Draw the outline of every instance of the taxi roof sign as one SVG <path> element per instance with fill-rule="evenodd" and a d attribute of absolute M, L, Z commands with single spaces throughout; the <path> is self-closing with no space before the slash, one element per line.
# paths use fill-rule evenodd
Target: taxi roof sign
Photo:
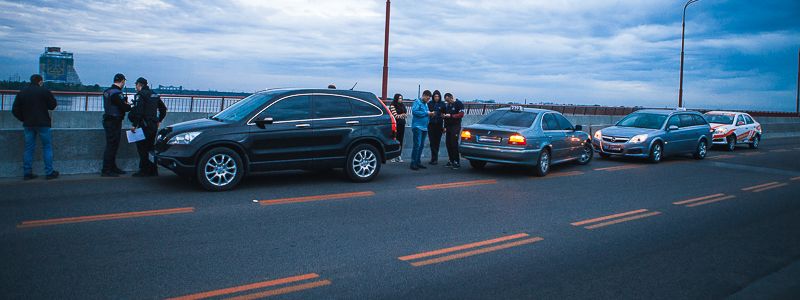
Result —
<path fill-rule="evenodd" d="M 511 107 L 510 105 L 510 110 L 513 111 L 519 112 L 523 111 L 523 107 L 518 105 L 512 105 Z"/>

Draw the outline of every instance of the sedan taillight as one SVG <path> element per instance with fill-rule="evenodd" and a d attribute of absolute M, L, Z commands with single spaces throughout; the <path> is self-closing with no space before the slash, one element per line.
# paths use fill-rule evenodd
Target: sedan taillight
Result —
<path fill-rule="evenodd" d="M 511 145 L 527 145 L 526 140 L 524 136 L 517 134 L 513 134 L 515 135 L 510 136 L 508 142 Z"/>

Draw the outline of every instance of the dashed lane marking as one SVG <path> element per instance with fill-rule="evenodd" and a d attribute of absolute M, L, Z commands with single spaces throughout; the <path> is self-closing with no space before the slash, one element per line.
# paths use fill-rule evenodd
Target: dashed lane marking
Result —
<path fill-rule="evenodd" d="M 596 171 L 608 171 L 608 172 L 625 170 L 641 168 L 646 167 L 643 165 L 635 165 L 631 164 L 629 165 L 625 165 L 609 167 L 599 168 L 593 169 Z"/>
<path fill-rule="evenodd" d="M 419 186 L 416 188 L 419 190 L 430 190 L 443 189 L 464 187 L 468 187 L 481 185 L 496 184 L 498 180 L 492 179 L 487 180 L 479 180 L 459 182 L 448 183 Z"/>
<path fill-rule="evenodd" d="M 179 208 L 156 210 L 143 211 L 119 213 L 85 216 L 49 219 L 28 221 L 24 221 L 17 225 L 17 228 L 26 228 L 73 223 L 77 223 L 110 220 L 154 216 L 194 212 L 194 207 L 185 207 L 183 208 Z"/>
<path fill-rule="evenodd" d="M 571 225 L 576 226 L 580 226 L 590 224 L 592 225 L 584 226 L 584 228 L 590 230 L 603 227 L 644 218 L 654 216 L 661 214 L 661 212 L 655 211 L 649 212 L 646 208 L 637 210 L 621 213 L 585 220 L 571 223 Z"/>
<path fill-rule="evenodd" d="M 417 267 L 449 261 L 477 255 L 506 249 L 523 245 L 535 243 L 544 240 L 540 237 L 536 237 L 530 238 L 528 234 L 524 233 L 516 234 L 493 239 L 446 248 L 410 255 L 398 257 L 399 260 L 410 262 L 412 266 Z M 479 248 L 487 245 L 495 245 L 489 247 Z M 420 260 L 418 259 L 433 257 L 429 259 Z M 455 253 L 441 256 L 440 255 L 450 253 Z M 470 251 L 462 251 L 471 249 Z"/>
<path fill-rule="evenodd" d="M 763 184 L 747 187 L 740 189 L 743 191 L 749 191 L 763 188 L 780 184 L 779 182 L 771 182 Z"/>
<path fill-rule="evenodd" d="M 363 192 L 355 192 L 347 193 L 331 194 L 297 197 L 287 198 L 268 200 L 258 200 L 259 203 L 264 206 L 295 203 L 318 201 L 330 200 L 343 199 L 365 197 L 375 196 L 375 193 L 371 191 L 365 191 Z"/>
<path fill-rule="evenodd" d="M 731 195 L 726 195 L 722 193 L 711 195 L 680 201 L 672 203 L 678 205 L 684 205 L 687 207 L 694 207 L 714 203 L 735 198 L 737 196 Z"/>
<path fill-rule="evenodd" d="M 237 286 L 215 290 L 166 299 L 169 300 L 196 300 L 224 296 L 228 296 L 233 294 L 283 285 L 287 285 L 319 278 L 320 276 L 315 273 L 294 276 Z M 318 280 L 295 285 L 291 285 L 276 289 L 268 290 L 255 293 L 237 296 L 228 299 L 257 299 L 272 296 L 290 293 L 331 284 L 330 280 Z"/>
<path fill-rule="evenodd" d="M 779 184 L 773 185 L 757 189 L 753 190 L 752 192 L 756 193 L 765 191 L 769 190 L 783 187 L 788 185 L 788 183 L 781 183 Z"/>

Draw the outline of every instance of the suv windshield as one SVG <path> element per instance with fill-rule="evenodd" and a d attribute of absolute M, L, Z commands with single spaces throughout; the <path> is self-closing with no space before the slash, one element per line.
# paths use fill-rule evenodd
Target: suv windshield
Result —
<path fill-rule="evenodd" d="M 709 123 L 730 124 L 734 123 L 733 122 L 733 118 L 731 115 L 713 114 L 705 114 L 704 116 Z"/>
<path fill-rule="evenodd" d="M 648 128 L 646 129 L 660 129 L 667 117 L 668 116 L 660 114 L 644 113 L 635 113 L 627 116 L 618 122 L 616 126 L 623 127 Z"/>
<path fill-rule="evenodd" d="M 530 127 L 538 114 L 530 112 L 521 112 L 506 110 L 498 110 L 493 112 L 481 120 L 478 124 L 503 126 L 514 127 Z"/>
<path fill-rule="evenodd" d="M 258 94 L 254 94 L 243 99 L 234 104 L 212 117 L 214 119 L 221 121 L 239 122 L 249 115 L 256 109 L 260 107 L 268 101 L 272 97 L 272 93 L 260 93 Z"/>

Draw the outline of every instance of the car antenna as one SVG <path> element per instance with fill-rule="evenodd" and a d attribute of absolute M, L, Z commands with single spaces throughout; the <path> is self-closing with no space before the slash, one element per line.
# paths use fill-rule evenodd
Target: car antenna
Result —
<path fill-rule="evenodd" d="M 357 86 L 358 82 L 357 80 L 354 85 L 352 86 L 354 87 L 351 87 L 350 91 L 351 89 L 351 91 L 354 90 L 355 87 Z"/>

